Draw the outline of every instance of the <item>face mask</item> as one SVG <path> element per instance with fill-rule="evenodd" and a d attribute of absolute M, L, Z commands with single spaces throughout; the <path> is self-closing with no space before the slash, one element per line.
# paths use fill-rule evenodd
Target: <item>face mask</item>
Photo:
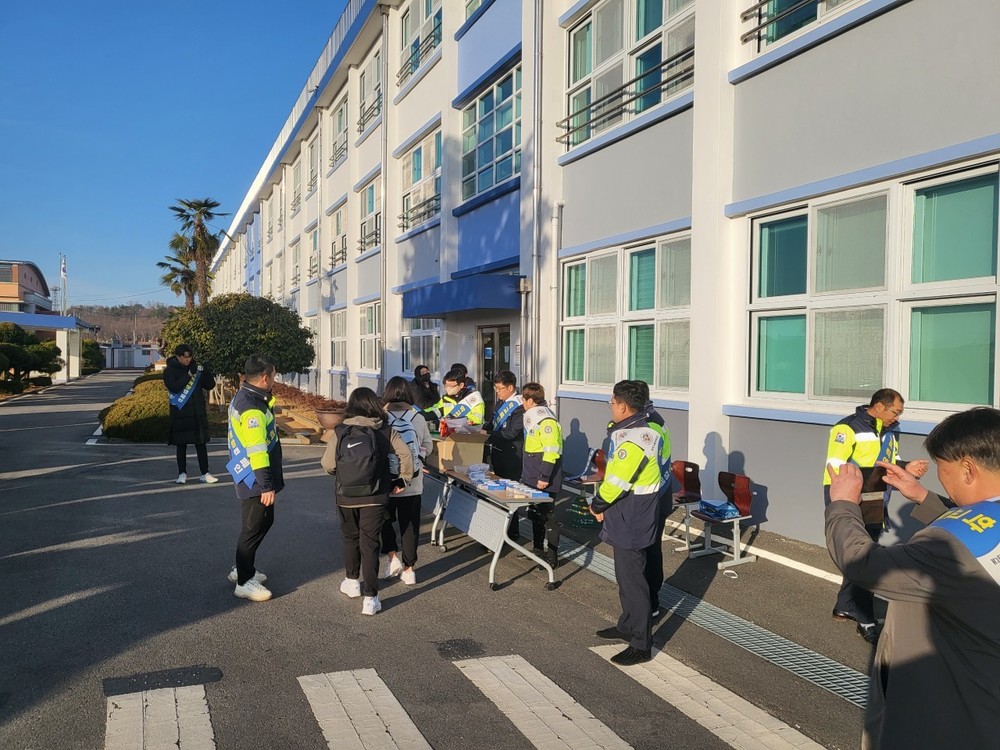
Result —
<path fill-rule="evenodd" d="M 458 394 L 462 389 L 460 385 L 446 385 L 445 390 L 446 394 L 450 396 L 454 396 Z"/>
<path fill-rule="evenodd" d="M 430 373 L 429 372 L 418 375 L 419 382 L 426 383 L 430 383 Z"/>

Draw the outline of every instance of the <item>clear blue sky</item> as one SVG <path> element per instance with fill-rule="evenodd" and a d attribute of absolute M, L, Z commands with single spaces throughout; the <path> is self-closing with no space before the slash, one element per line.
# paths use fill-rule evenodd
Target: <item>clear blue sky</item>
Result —
<path fill-rule="evenodd" d="M 50 286 L 59 284 L 58 254 L 67 254 L 69 304 L 116 304 L 153 301 L 180 303 L 176 297 L 159 285 L 159 271 L 154 264 L 168 252 L 167 243 L 179 226 L 168 208 L 176 199 L 212 197 L 222 203 L 221 211 L 236 212 L 343 10 L 346 0 L 201 0 L 53 0 L 49 2 L 0 2 L 0 258 L 31 260 L 41 268 Z M 227 230 L 231 216 L 219 222 Z"/>

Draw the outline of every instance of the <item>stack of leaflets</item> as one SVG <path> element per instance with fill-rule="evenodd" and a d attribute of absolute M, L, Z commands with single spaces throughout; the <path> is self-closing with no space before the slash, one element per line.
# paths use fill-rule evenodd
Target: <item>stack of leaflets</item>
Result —
<path fill-rule="evenodd" d="M 740 513 L 736 507 L 731 503 L 725 500 L 710 500 L 702 499 L 699 508 L 700 512 L 715 519 L 722 520 L 728 520 L 740 517 Z"/>

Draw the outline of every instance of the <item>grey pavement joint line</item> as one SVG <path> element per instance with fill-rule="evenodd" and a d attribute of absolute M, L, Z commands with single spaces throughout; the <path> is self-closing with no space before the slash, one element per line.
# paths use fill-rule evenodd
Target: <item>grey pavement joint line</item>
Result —
<path fill-rule="evenodd" d="M 667 614 L 678 615 L 720 637 L 862 708 L 866 706 L 867 699 L 868 677 L 861 673 L 711 604 L 665 583 L 659 591 L 659 599 Z M 564 546 L 560 550 L 560 558 L 576 564 L 615 582 L 614 560 L 584 545 Z"/>
<path fill-rule="evenodd" d="M 408 750 L 431 750 L 431 748 L 396 698 L 374 669 L 357 670 L 302 676 L 298 680 L 323 734 L 329 748 L 339 750 L 366 750 L 377 748 Z"/>
<path fill-rule="evenodd" d="M 519 655 L 491 657 L 458 661 L 454 663 L 470 681 L 505 714 L 523 735 L 539 750 L 578 750 L 585 748 L 596 750 L 624 750 L 631 747 L 557 685 Z"/>
<path fill-rule="evenodd" d="M 822 750 L 823 746 L 739 696 L 661 651 L 654 650 L 654 658 L 648 663 L 619 669 L 631 678 L 730 745 L 741 750 Z M 590 650 L 608 660 L 619 648 L 614 646 L 598 646 Z"/>
<path fill-rule="evenodd" d="M 164 688 L 108 697 L 107 702 L 105 750 L 208 750 L 216 750 L 215 739 L 203 684 L 177 688 Z"/>

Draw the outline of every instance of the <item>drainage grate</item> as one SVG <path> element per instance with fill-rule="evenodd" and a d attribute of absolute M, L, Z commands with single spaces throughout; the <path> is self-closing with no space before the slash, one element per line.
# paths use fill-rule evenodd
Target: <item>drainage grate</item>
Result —
<path fill-rule="evenodd" d="M 866 707 L 868 677 L 803 646 L 780 636 L 665 583 L 659 593 L 659 601 L 671 614 L 676 614 L 726 640 L 862 708 Z M 564 544 L 560 552 L 561 558 L 575 563 L 610 580 L 615 580 L 613 559 L 582 545 L 568 547 Z"/>

